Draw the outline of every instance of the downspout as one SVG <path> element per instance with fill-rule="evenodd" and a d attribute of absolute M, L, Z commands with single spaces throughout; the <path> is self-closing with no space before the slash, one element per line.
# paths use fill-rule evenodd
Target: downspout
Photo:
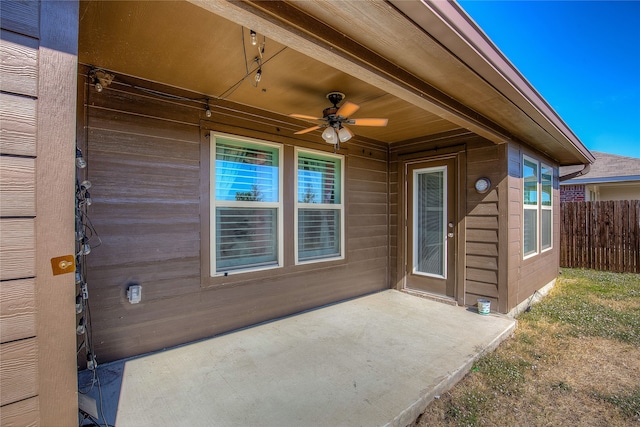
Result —
<path fill-rule="evenodd" d="M 579 177 L 585 175 L 589 172 L 591 164 L 586 164 L 583 169 L 563 176 L 559 177 L 559 181 L 562 182 L 571 179 Z"/>

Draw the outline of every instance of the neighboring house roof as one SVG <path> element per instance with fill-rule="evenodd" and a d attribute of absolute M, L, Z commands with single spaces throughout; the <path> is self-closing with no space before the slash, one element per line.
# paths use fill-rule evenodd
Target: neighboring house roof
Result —
<path fill-rule="evenodd" d="M 596 159 L 594 163 L 592 163 L 588 172 L 581 176 L 561 182 L 561 185 L 591 184 L 598 183 L 612 183 L 617 182 L 640 181 L 640 158 L 622 156 L 601 152 L 592 151 Z M 560 168 L 560 177 L 576 172 L 584 168 L 582 164 L 575 166 L 566 166 Z"/>

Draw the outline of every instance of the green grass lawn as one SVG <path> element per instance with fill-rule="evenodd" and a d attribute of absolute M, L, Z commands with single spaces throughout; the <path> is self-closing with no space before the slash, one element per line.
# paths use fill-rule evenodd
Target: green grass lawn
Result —
<path fill-rule="evenodd" d="M 457 426 L 511 425 L 516 426 L 617 426 L 640 425 L 640 274 L 621 274 L 588 270 L 564 269 L 554 288 L 549 295 L 518 318 L 518 326 L 513 338 L 500 345 L 496 351 L 479 359 L 466 377 L 451 390 L 432 403 L 416 424 L 420 426 L 448 425 Z"/>

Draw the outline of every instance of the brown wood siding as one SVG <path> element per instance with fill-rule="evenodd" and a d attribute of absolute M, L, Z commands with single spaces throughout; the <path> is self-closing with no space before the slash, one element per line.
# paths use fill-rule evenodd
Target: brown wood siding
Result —
<path fill-rule="evenodd" d="M 39 418 L 38 411 L 27 411 L 27 417 L 22 416 L 23 406 L 37 401 L 38 392 L 36 294 L 35 282 L 36 270 L 36 248 L 35 231 L 36 201 L 35 193 L 36 183 L 36 123 L 38 52 L 37 28 L 33 28 L 33 16 L 24 13 L 35 6 L 36 25 L 38 14 L 38 2 L 24 3 L 1 1 L 0 14 L 2 25 L 0 45 L 0 116 L 0 285 L 0 407 L 1 425 L 23 425 Z"/>
<path fill-rule="evenodd" d="M 344 260 L 293 266 L 293 230 L 285 230 L 285 267 L 276 269 L 211 278 L 201 272 L 208 271 L 208 134 L 210 130 L 282 143 L 285 158 L 292 160 L 295 146 L 324 150 L 328 149 L 314 133 L 294 140 L 292 126 L 279 116 L 226 101 L 212 102 L 213 117 L 206 119 L 203 102 L 169 100 L 134 90 L 128 83 L 190 97 L 198 95 L 120 75 L 101 94 L 85 83 L 87 69 L 82 67 L 80 95 L 89 94 L 84 101 L 88 127 L 79 126 L 85 146 L 93 204 L 89 209 L 89 216 L 102 242 L 88 257 L 88 278 L 94 341 L 99 363 L 177 345 L 386 288 L 388 271 L 387 146 L 356 138 L 345 145 L 345 211 L 346 251 Z M 142 302 L 133 306 L 126 300 L 126 289 L 130 283 L 142 284 Z M 293 206 L 285 195 L 284 218 L 292 225 Z M 285 161 L 285 176 L 293 177 L 294 165 Z M 292 180 L 285 179 L 285 191 L 293 192 Z"/>
<path fill-rule="evenodd" d="M 0 425 L 7 427 L 35 427 L 39 425 L 39 396 L 34 397 L 3 406 L 0 412 Z"/>
<path fill-rule="evenodd" d="M 0 194 L 0 216 L 5 217 L 30 217 L 35 216 L 35 158 L 13 157 L 5 156 L 0 164 L 0 187 L 2 191 Z"/>
<path fill-rule="evenodd" d="M 2 343 L 36 336 L 36 312 L 35 299 L 36 291 L 34 278 L 19 280 L 10 280 L 2 283 L 2 297 L 0 300 L 0 340 Z"/>
<path fill-rule="evenodd" d="M 509 250 L 508 263 L 508 270 L 509 290 L 507 311 L 512 309 L 533 295 L 535 291 L 541 288 L 556 278 L 559 272 L 560 228 L 560 200 L 558 178 L 558 165 L 541 154 L 530 150 L 520 144 L 514 143 L 508 143 L 508 163 L 509 167 L 508 182 L 509 199 L 508 214 L 508 246 Z M 554 168 L 552 235 L 552 249 L 523 260 L 522 251 L 522 190 L 522 159 L 523 153 L 547 164 Z"/>
<path fill-rule="evenodd" d="M 0 425 L 71 425 L 77 422 L 74 305 L 73 274 L 53 277 L 50 258 L 73 253 L 73 207 L 74 191 L 74 121 L 75 97 L 69 97 L 75 90 L 78 8 L 75 2 L 6 1 L 0 2 L 1 31 L 0 52 L 0 220 L 0 338 Z"/>
<path fill-rule="evenodd" d="M 36 338 L 29 338 L 2 344 L 0 347 L 0 359 L 2 362 L 0 365 L 0 384 L 2 384 L 2 392 L 0 395 L 0 406 L 2 406 L 33 397 L 38 394 L 38 374 L 37 351 L 37 342 Z"/>
<path fill-rule="evenodd" d="M 36 144 L 36 100 L 29 97 L 17 96 L 13 94 L 0 93 L 0 129 L 0 153 L 8 155 L 8 154 L 34 157 Z"/>
<path fill-rule="evenodd" d="M 9 30 L 16 33 L 26 35 L 38 40 L 40 31 L 40 16 L 39 11 L 40 5 L 38 1 L 4 0 L 0 2 L 0 24 L 2 29 Z"/>
<path fill-rule="evenodd" d="M 500 189 L 505 185 L 507 169 L 505 151 L 505 145 L 487 145 L 471 148 L 467 152 L 467 180 L 466 251 L 465 304 L 474 306 L 479 298 L 488 299 L 492 302 L 491 309 L 504 312 L 503 303 L 500 290 L 507 285 L 500 271 L 506 268 L 506 261 L 502 252 L 503 216 L 501 212 L 506 210 L 506 199 Z M 474 187 L 476 181 L 483 176 L 491 181 L 491 188 L 487 193 L 479 194 Z"/>
<path fill-rule="evenodd" d="M 9 31 L 1 30 L 0 37 L 0 55 L 2 59 L 0 70 L 3 77 L 0 83 L 0 90 L 11 93 L 34 97 L 36 97 L 38 92 L 38 54 L 39 40 Z"/>

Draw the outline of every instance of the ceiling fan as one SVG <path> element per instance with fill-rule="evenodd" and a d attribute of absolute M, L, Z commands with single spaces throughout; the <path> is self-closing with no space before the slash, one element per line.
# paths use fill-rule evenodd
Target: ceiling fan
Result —
<path fill-rule="evenodd" d="M 296 134 L 304 134 L 318 129 L 325 128 L 321 136 L 327 143 L 336 145 L 339 150 L 339 143 L 348 141 L 354 136 L 353 132 L 344 125 L 371 126 L 383 127 L 387 125 L 389 119 L 383 118 L 368 118 L 354 119 L 348 118 L 361 107 L 357 104 L 349 102 L 344 102 L 342 106 L 338 107 L 338 105 L 346 96 L 340 92 L 331 92 L 325 97 L 334 105 L 323 110 L 323 117 L 321 118 L 300 114 L 290 114 L 291 117 L 312 121 L 319 121 L 324 123 L 293 133 Z"/>

